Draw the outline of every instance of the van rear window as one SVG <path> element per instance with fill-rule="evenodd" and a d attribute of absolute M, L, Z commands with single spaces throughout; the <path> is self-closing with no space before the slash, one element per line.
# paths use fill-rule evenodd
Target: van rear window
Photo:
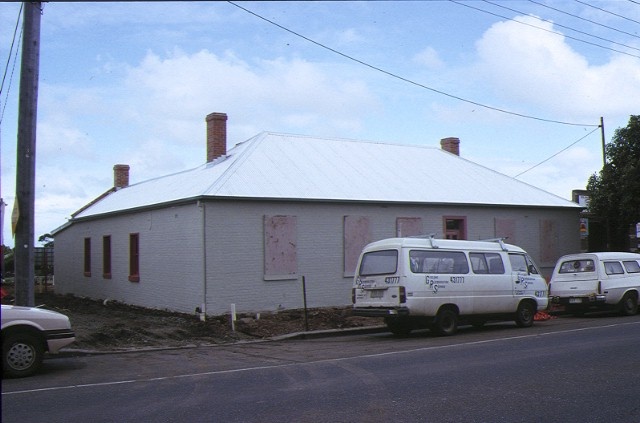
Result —
<path fill-rule="evenodd" d="M 365 253 L 363 256 L 359 271 L 359 276 L 369 276 L 387 274 L 395 274 L 397 270 L 398 254 L 397 250 L 384 250 L 380 251 L 376 251 Z"/>
<path fill-rule="evenodd" d="M 581 260 L 572 260 L 563 262 L 559 270 L 559 274 L 568 273 L 581 273 L 594 272 L 595 268 L 594 261 L 590 259 L 583 259 Z"/>
<path fill-rule="evenodd" d="M 469 273 L 469 266 L 465 254 L 461 252 L 451 251 L 435 251 L 411 250 L 410 254 L 411 272 L 416 273 L 447 274 L 465 274 Z"/>

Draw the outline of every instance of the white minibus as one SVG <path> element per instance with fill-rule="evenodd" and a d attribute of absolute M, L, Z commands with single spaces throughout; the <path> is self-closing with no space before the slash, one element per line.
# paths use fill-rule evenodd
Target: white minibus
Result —
<path fill-rule="evenodd" d="M 352 290 L 353 314 L 360 316 L 373 316 L 382 317 L 390 331 L 397 335 L 407 335 L 411 330 L 428 327 L 438 335 L 450 335 L 456 332 L 459 324 L 469 323 L 479 327 L 490 320 L 514 320 L 519 327 L 528 327 L 532 325 L 537 311 L 546 309 L 548 304 L 548 286 L 530 256 L 519 247 L 505 243 L 501 240 L 471 241 L 411 237 L 385 239 L 367 245 L 361 253 L 357 267 Z"/>

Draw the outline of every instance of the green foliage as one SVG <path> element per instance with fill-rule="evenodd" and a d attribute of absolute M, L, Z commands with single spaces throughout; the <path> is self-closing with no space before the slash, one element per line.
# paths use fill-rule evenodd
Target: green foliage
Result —
<path fill-rule="evenodd" d="M 3 261 L 2 265 L 3 277 L 9 274 L 13 274 L 14 270 L 14 254 L 12 248 L 8 246 L 2 245 L 1 248 L 1 252 L 3 256 Z"/>
<path fill-rule="evenodd" d="M 589 179 L 587 187 L 590 195 L 589 211 L 609 221 L 611 249 L 627 249 L 629 226 L 640 222 L 640 115 L 631 115 L 627 127 L 616 129 L 611 143 L 607 144 L 605 151 L 607 162 L 599 173 L 592 175 Z"/>

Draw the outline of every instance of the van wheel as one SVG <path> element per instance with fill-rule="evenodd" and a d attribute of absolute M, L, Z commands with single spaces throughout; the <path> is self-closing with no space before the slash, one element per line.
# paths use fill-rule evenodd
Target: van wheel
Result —
<path fill-rule="evenodd" d="M 431 326 L 431 330 L 440 336 L 449 336 L 455 334 L 457 330 L 458 322 L 458 315 L 454 310 L 450 309 L 441 309 L 436 316 Z"/>
<path fill-rule="evenodd" d="M 395 336 L 400 337 L 405 337 L 409 335 L 412 329 L 410 323 L 406 319 L 386 318 L 385 323 L 390 332 Z"/>
<path fill-rule="evenodd" d="M 635 315 L 638 310 L 638 302 L 637 295 L 632 292 L 628 292 L 622 299 L 620 305 L 620 314 L 627 316 Z"/>
<path fill-rule="evenodd" d="M 533 325 L 536 308 L 532 302 L 525 301 L 520 303 L 516 312 L 515 321 L 518 327 L 530 327 Z"/>

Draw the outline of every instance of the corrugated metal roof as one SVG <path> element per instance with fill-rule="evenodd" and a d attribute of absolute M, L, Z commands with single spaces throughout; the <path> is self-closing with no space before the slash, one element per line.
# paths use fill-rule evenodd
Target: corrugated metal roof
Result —
<path fill-rule="evenodd" d="M 574 203 L 435 147 L 400 145 L 330 138 L 321 138 L 264 132 L 229 150 L 227 155 L 194 169 L 138 183 L 118 190 L 83 210 L 75 218 L 81 218 L 194 198 L 211 197 L 228 197 L 266 199 L 291 199 L 308 200 L 496 205 L 548 207 L 580 207 Z"/>

